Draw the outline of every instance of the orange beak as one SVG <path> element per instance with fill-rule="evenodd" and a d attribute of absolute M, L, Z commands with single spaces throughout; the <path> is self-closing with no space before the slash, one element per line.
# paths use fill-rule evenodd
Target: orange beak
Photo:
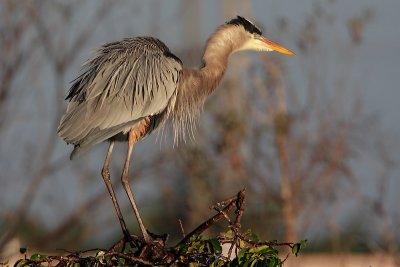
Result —
<path fill-rule="evenodd" d="M 263 42 L 268 49 L 281 53 L 291 56 L 296 56 L 296 54 L 290 50 L 284 47 L 279 44 L 272 41 L 262 36 L 259 39 Z"/>

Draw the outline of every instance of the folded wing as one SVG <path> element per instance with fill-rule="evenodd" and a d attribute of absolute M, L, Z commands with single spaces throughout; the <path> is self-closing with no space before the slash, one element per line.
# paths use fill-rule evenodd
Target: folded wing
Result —
<path fill-rule="evenodd" d="M 95 57 L 85 64 L 86 68 L 82 75 L 75 80 L 67 96 L 70 101 L 66 113 L 61 119 L 58 129 L 58 135 L 67 142 L 75 145 L 76 149 L 84 151 L 93 145 L 108 139 L 121 132 L 126 131 L 143 118 L 156 115 L 166 111 L 169 106 L 174 104 L 179 76 L 182 69 L 182 64 L 178 58 L 171 54 L 168 48 L 158 39 L 147 37 L 125 39 L 125 40 L 104 45 L 98 51 Z"/>

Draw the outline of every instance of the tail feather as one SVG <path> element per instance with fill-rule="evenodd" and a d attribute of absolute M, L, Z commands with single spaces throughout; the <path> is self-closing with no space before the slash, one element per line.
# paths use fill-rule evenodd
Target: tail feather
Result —
<path fill-rule="evenodd" d="M 114 126 L 110 128 L 104 129 L 95 128 L 90 131 L 79 143 L 75 144 L 74 149 L 71 154 L 70 157 L 71 160 L 76 158 L 86 152 L 94 145 L 104 141 L 120 133 L 128 130 L 143 118 L 139 118 L 141 119 L 131 121 L 129 122 Z"/>

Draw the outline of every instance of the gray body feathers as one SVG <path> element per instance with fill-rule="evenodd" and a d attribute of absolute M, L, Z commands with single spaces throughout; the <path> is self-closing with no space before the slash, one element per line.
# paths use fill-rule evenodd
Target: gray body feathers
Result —
<path fill-rule="evenodd" d="M 157 39 L 149 37 L 137 37 L 103 45 L 94 57 L 85 64 L 85 71 L 73 83 L 67 97 L 70 101 L 66 113 L 62 118 L 58 130 L 58 135 L 67 142 L 76 145 L 70 157 L 72 158 L 94 145 L 121 133 L 125 133 L 137 123 L 146 117 L 151 116 L 151 126 L 147 131 L 147 135 L 168 118 L 175 105 L 179 78 L 182 68 L 182 64 L 178 58 L 171 53 L 164 43 Z"/>

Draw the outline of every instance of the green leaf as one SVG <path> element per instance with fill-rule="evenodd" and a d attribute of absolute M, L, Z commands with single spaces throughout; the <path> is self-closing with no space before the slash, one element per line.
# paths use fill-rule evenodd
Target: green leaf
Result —
<path fill-rule="evenodd" d="M 249 259 L 247 259 L 242 266 L 245 267 L 251 266 L 249 265 L 253 262 L 251 261 L 257 261 L 251 258 Z"/>
<path fill-rule="evenodd" d="M 301 240 L 300 243 L 300 248 L 303 249 L 305 248 L 307 243 L 307 239 L 303 240 Z"/>
<path fill-rule="evenodd" d="M 29 261 L 25 259 L 21 259 L 17 261 L 14 265 L 14 267 L 17 267 L 30 266 L 29 263 Z"/>
<path fill-rule="evenodd" d="M 274 267 L 278 266 L 278 262 L 277 258 L 271 258 L 269 262 L 268 267 Z"/>
<path fill-rule="evenodd" d="M 224 235 L 224 236 L 229 237 L 233 237 L 234 235 L 233 231 L 231 229 L 227 231 Z"/>
<path fill-rule="evenodd" d="M 261 252 L 265 250 L 269 250 L 271 248 L 267 245 L 261 245 L 263 246 L 259 246 L 254 249 L 255 252 Z"/>
<path fill-rule="evenodd" d="M 297 256 L 301 249 L 305 248 L 306 246 L 307 240 L 301 240 L 300 242 L 293 245 L 292 252 L 295 256 Z"/>
<path fill-rule="evenodd" d="M 257 263 L 259 261 L 256 259 L 254 260 L 253 260 L 250 266 L 250 267 L 254 267 Z"/>
<path fill-rule="evenodd" d="M 296 256 L 297 256 L 299 252 L 301 247 L 300 243 L 297 243 L 293 245 L 292 249 L 292 253 Z"/>
<path fill-rule="evenodd" d="M 250 235 L 252 240 L 257 243 L 261 241 L 260 240 L 258 236 L 253 232 L 251 232 Z"/>
<path fill-rule="evenodd" d="M 47 256 L 42 254 L 37 253 L 33 254 L 30 258 L 30 260 L 38 261 L 42 261 L 47 259 Z"/>
<path fill-rule="evenodd" d="M 238 256 L 238 263 L 241 264 L 245 261 L 245 257 L 249 250 L 248 248 L 244 248 L 240 250 Z"/>
<path fill-rule="evenodd" d="M 23 247 L 22 246 L 19 250 L 21 254 L 25 254 L 27 252 L 27 248 Z"/>
<path fill-rule="evenodd" d="M 124 266 L 126 262 L 127 261 L 123 258 L 122 257 L 118 258 L 118 263 L 123 265 Z"/>
<path fill-rule="evenodd" d="M 213 238 L 215 239 L 211 239 L 208 241 L 210 245 L 212 250 L 211 252 L 217 254 L 221 254 L 222 252 L 222 247 L 218 239 Z"/>

